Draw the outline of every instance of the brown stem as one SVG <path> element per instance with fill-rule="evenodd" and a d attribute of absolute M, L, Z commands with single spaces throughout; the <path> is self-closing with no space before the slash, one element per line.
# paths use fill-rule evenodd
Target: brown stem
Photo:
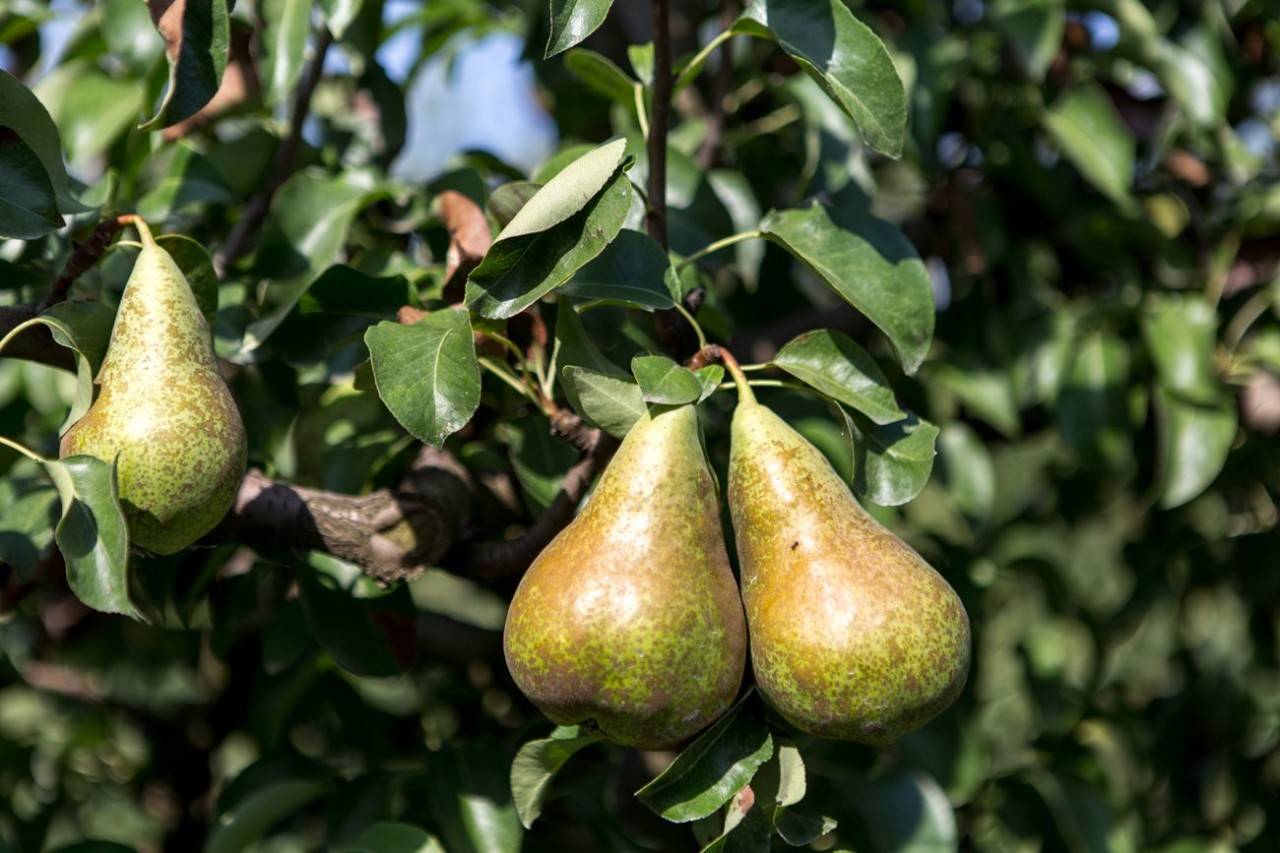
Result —
<path fill-rule="evenodd" d="M 65 300 L 72 285 L 80 276 L 94 266 L 105 252 L 115 235 L 133 218 L 128 214 L 100 221 L 87 239 L 75 247 L 58 278 L 53 282 L 47 295 L 38 307 L 40 311 Z"/>
<path fill-rule="evenodd" d="M 666 190 L 667 141 L 669 132 L 672 89 L 672 59 L 670 39 L 670 17 L 669 0 L 651 0 L 654 35 L 654 75 L 648 144 L 649 169 L 648 184 L 648 206 L 646 224 L 649 236 L 667 247 Z"/>
<path fill-rule="evenodd" d="M 334 38 L 326 27 L 322 27 L 318 35 L 312 62 L 295 92 L 288 135 L 277 150 L 272 161 L 267 182 L 251 200 L 214 259 L 215 270 L 220 277 L 249 250 L 251 238 L 256 235 L 269 210 L 274 195 L 292 173 L 310 108 L 313 94 L 322 76 L 325 59 Z"/>

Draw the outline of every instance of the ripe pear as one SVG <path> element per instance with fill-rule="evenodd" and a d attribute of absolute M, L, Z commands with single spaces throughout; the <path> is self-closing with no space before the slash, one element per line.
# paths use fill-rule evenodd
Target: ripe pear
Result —
<path fill-rule="evenodd" d="M 754 672 L 758 687 L 783 718 L 802 731 L 821 737 L 883 745 L 924 724 L 951 704 L 964 686 L 970 662 L 970 628 L 967 614 L 956 592 L 923 558 L 866 512 L 823 454 L 772 411 L 757 402 L 743 380 L 732 424 L 728 498 L 736 539 Z"/>
<path fill-rule="evenodd" d="M 704 458 L 694 406 L 686 405 L 641 418 L 629 432 L 581 513 L 543 550 L 523 577 L 508 611 L 504 639 L 506 660 L 517 685 L 551 720 L 561 724 L 587 724 L 620 745 L 652 749 L 672 747 L 709 725 L 729 707 L 740 686 L 745 665 L 746 627 L 722 532 L 716 484 Z"/>
<path fill-rule="evenodd" d="M 102 366 L 96 379 L 101 391 L 89 410 L 62 436 L 60 456 L 85 454 L 117 464 L 118 495 L 125 513 L 132 543 L 157 555 L 177 552 L 207 533 L 221 520 L 232 504 L 246 469 L 246 436 L 240 413 L 217 367 L 210 329 L 182 272 L 169 253 L 157 245 L 145 223 L 136 221 L 143 245 L 122 296 Z"/>

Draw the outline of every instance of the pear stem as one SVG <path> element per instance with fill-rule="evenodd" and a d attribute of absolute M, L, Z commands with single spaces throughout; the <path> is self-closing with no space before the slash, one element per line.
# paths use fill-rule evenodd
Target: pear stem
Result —
<path fill-rule="evenodd" d="M 689 362 L 689 367 L 696 368 L 717 360 L 722 362 L 736 385 L 739 395 L 739 403 L 755 404 L 756 399 L 754 394 L 739 362 L 727 348 L 714 344 L 703 347 Z"/>

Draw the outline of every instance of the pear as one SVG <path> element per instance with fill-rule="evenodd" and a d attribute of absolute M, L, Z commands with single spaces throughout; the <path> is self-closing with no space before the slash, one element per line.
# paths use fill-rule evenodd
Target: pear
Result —
<path fill-rule="evenodd" d="M 517 685 L 551 720 L 561 724 L 585 724 L 619 745 L 653 749 L 675 746 L 707 726 L 728 708 L 740 687 L 745 664 L 746 628 L 723 537 L 716 484 L 703 454 L 694 406 L 686 405 L 643 417 L 630 430 L 581 513 L 537 557 L 521 581 L 508 611 L 504 640 L 506 660 Z"/>
<path fill-rule="evenodd" d="M 970 628 L 967 614 L 956 592 L 922 557 L 867 513 L 823 454 L 772 411 L 758 403 L 738 372 L 740 397 L 732 420 L 728 496 L 737 548 L 755 679 L 760 691 L 784 718 L 803 733 L 881 746 L 924 724 L 951 704 L 965 684 L 970 662 Z"/>
<path fill-rule="evenodd" d="M 135 219 L 143 244 L 121 299 L 104 361 L 96 379 L 101 391 L 89 410 L 62 436 L 60 456 L 86 454 L 116 464 L 118 492 L 133 543 L 146 551 L 164 555 L 179 551 L 210 531 L 230 509 L 246 469 L 246 436 L 240 413 L 217 368 L 210 329 L 180 268 L 165 250 L 158 245 L 144 222 Z"/>

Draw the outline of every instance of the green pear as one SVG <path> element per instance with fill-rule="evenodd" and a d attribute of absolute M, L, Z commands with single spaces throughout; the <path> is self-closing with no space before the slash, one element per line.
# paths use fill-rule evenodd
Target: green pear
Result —
<path fill-rule="evenodd" d="M 756 684 L 782 717 L 800 730 L 815 736 L 883 745 L 920 726 L 950 705 L 964 686 L 970 662 L 970 628 L 966 611 L 954 590 L 925 560 L 864 510 L 824 455 L 769 409 L 758 403 L 743 380 L 732 426 L 728 495 L 737 548 Z"/>
<path fill-rule="evenodd" d="M 230 509 L 246 470 L 246 436 L 240 413 L 217 367 L 210 329 L 180 268 L 169 254 L 156 243 L 145 223 L 135 220 L 143 243 L 120 302 L 104 361 L 96 379 L 101 391 L 87 413 L 62 436 L 60 456 L 86 454 L 116 464 L 118 491 L 133 544 L 159 555 L 177 552 L 209 532 Z"/>
<path fill-rule="evenodd" d="M 518 687 L 552 720 L 561 724 L 586 724 L 617 744 L 653 749 L 675 746 L 707 726 L 728 708 L 740 687 L 745 664 L 746 628 L 723 537 L 716 484 L 704 458 L 694 406 L 686 405 L 642 418 L 630 430 L 581 513 L 538 556 L 521 581 L 509 609 L 504 638 L 506 661 Z"/>

